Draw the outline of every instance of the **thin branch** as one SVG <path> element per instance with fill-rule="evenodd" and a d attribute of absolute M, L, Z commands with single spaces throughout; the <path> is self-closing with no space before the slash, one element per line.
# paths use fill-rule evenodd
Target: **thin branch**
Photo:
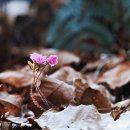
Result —
<path fill-rule="evenodd" d="M 119 118 L 122 113 L 126 111 L 129 106 L 130 108 L 130 103 L 125 107 L 118 113 L 114 119 L 115 122 L 118 118 Z"/>

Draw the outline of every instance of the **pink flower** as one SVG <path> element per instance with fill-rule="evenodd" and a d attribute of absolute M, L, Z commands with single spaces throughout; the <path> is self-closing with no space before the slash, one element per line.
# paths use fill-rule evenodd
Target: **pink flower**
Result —
<path fill-rule="evenodd" d="M 58 62 L 58 57 L 55 55 L 50 55 L 48 59 L 47 57 L 47 62 L 49 63 L 51 67 L 55 66 Z"/>
<path fill-rule="evenodd" d="M 33 62 L 41 65 L 46 63 L 46 56 L 43 56 L 37 53 L 32 53 L 34 54 L 30 54 L 30 58 Z"/>

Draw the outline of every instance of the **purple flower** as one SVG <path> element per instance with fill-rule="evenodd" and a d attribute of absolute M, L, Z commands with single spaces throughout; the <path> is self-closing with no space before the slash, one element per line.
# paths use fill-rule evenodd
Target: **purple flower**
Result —
<path fill-rule="evenodd" d="M 48 59 L 47 57 L 47 62 L 49 63 L 51 67 L 55 66 L 58 62 L 58 57 L 55 55 L 50 55 Z"/>
<path fill-rule="evenodd" d="M 43 56 L 37 53 L 32 53 L 34 54 L 30 54 L 30 59 L 35 63 L 42 65 L 42 64 L 46 64 L 46 59 L 47 61 L 46 56 Z"/>

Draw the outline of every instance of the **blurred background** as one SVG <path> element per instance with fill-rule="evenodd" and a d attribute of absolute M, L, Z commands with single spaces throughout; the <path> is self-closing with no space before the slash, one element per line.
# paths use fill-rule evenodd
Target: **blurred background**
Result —
<path fill-rule="evenodd" d="M 10 60 L 12 55 L 18 55 L 15 53 L 22 50 L 23 53 L 23 48 L 27 49 L 32 47 L 37 48 L 37 47 L 48 48 L 53 48 L 61 50 L 64 49 L 73 51 L 79 53 L 83 53 L 87 54 L 98 53 L 123 53 L 125 56 L 130 54 L 129 48 L 130 50 L 130 0 L 0 0 L 0 62 L 2 63 L 0 67 L 2 68 L 8 60 Z"/>

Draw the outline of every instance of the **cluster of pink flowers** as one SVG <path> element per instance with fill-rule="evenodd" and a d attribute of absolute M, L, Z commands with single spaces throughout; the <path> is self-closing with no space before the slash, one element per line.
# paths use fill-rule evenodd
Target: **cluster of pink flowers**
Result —
<path fill-rule="evenodd" d="M 58 62 L 58 57 L 55 55 L 50 55 L 47 59 L 46 56 L 41 56 L 43 55 L 36 53 L 32 53 L 34 54 L 30 54 L 30 59 L 35 63 L 40 65 L 44 65 L 48 63 L 51 67 L 55 66 Z"/>

